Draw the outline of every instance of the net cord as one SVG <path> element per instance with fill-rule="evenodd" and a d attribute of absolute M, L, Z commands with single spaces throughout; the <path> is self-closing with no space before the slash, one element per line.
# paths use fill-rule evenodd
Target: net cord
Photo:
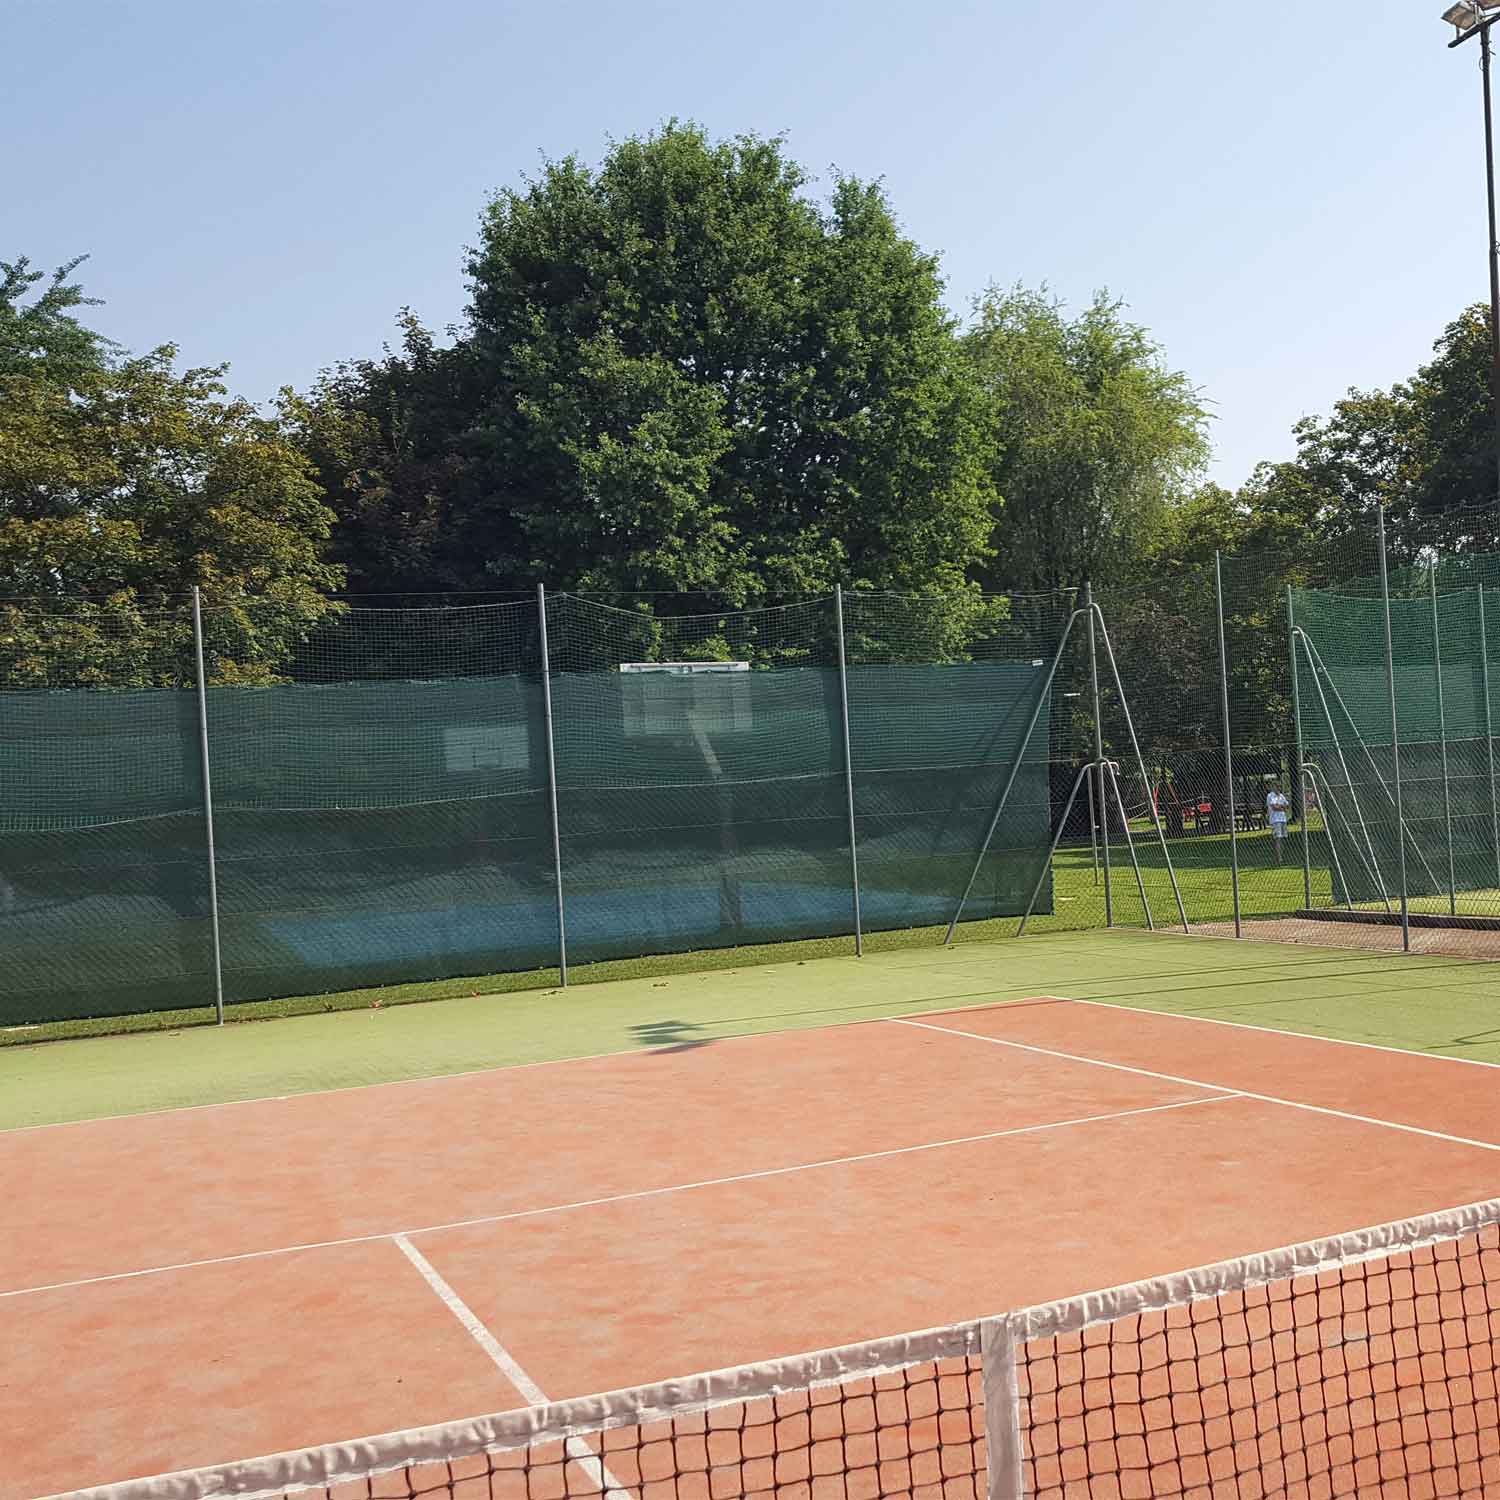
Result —
<path fill-rule="evenodd" d="M 989 1354 L 996 1368 L 984 1367 L 985 1393 L 994 1392 L 1005 1409 L 989 1415 L 987 1436 L 1000 1445 L 993 1500 L 1010 1500 L 1016 1457 L 1008 1450 L 1010 1423 L 1020 1424 L 1018 1403 L 1011 1402 L 1017 1347 L 1032 1340 L 1073 1333 L 1143 1313 L 1163 1311 L 1274 1283 L 1331 1273 L 1359 1264 L 1454 1241 L 1500 1223 L 1500 1198 L 1301 1243 L 1043 1304 L 986 1319 L 628 1389 L 298 1451 L 71 1491 L 45 1500 L 269 1500 L 303 1490 L 357 1483 L 404 1468 L 510 1451 L 707 1412 L 720 1407 L 896 1373 L 920 1363 Z"/>

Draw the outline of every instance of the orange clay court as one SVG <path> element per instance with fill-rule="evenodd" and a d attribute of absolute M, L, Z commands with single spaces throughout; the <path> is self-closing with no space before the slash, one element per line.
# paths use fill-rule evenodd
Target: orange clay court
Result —
<path fill-rule="evenodd" d="M 0 1443 L 0 1500 L 16 1500 L 521 1407 L 951 1323 L 1500 1195 L 1500 1076 L 1495 1067 L 1043 996 L 975 1009 L 0 1134 Z"/>

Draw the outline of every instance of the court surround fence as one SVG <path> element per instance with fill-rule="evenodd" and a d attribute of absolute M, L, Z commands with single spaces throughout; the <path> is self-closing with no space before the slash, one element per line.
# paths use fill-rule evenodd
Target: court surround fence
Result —
<path fill-rule="evenodd" d="M 1185 573 L 1170 597 L 1133 591 L 921 598 L 855 591 L 752 610 L 550 593 L 458 604 L 337 608 L 294 629 L 274 599 L 138 615 L 0 607 L 0 1025 L 223 1006 L 241 1001 L 502 972 L 554 972 L 566 984 L 572 964 L 798 939 L 839 938 L 857 952 L 882 934 L 932 928 L 932 938 L 1137 926 L 1365 948 L 1500 956 L 1500 555 L 1463 550 L 1494 526 L 1388 546 L 1382 515 L 1288 590 L 1264 559 L 1241 553 Z M 248 671 L 246 657 L 269 640 L 285 646 Z M 1273 789 L 1288 803 L 1282 829 L 1267 814 Z"/>
<path fill-rule="evenodd" d="M 533 970 L 618 957 L 935 925 L 948 921 L 966 876 L 965 914 L 978 919 L 1050 908 L 1049 662 L 1074 611 L 1071 600 L 971 600 L 959 651 L 950 602 L 860 595 L 744 612 L 665 617 L 538 589 L 536 600 L 422 610 L 346 610 L 310 634 L 279 679 L 245 684 L 215 661 L 219 619 L 197 603 L 138 682 L 116 689 L 68 680 L 0 691 L 0 928 L 8 961 L 0 981 L 0 1019 L 10 1023 L 177 1008 L 274 996 L 504 970 Z"/>
<path fill-rule="evenodd" d="M 463 1421 L 71 1492 L 71 1500 L 238 1500 L 317 1495 L 327 1500 L 572 1500 L 747 1500 L 751 1496 L 860 1497 L 900 1494 L 924 1500 L 1063 1500 L 1068 1497 L 1235 1495 L 1492 1495 L 1500 1484 L 1500 1342 L 1500 1202 L 1491 1201 L 1323 1239 L 940 1329 Z"/>

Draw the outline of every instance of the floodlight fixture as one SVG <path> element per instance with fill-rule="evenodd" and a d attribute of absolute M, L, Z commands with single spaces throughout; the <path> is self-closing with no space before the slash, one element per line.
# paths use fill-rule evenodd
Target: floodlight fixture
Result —
<path fill-rule="evenodd" d="M 1479 26 L 1494 12 L 1500 9 L 1500 0 L 1458 0 L 1443 12 L 1441 20 L 1453 25 L 1460 34 Z"/>

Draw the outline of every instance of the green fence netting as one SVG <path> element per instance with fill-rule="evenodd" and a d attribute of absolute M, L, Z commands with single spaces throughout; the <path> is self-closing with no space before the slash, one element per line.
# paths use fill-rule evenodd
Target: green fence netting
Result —
<path fill-rule="evenodd" d="M 946 922 L 979 858 L 966 918 L 1019 913 L 1041 877 L 1037 910 L 1050 910 L 1047 665 L 1068 611 L 1055 601 L 909 600 L 852 595 L 847 623 L 848 759 L 834 599 L 761 610 L 664 616 L 660 605 L 555 596 L 547 604 L 561 873 L 569 956 L 574 962 L 853 932 L 855 917 L 849 798 L 852 780 L 865 930 Z M 224 993 L 226 1001 L 553 966 L 560 955 L 540 618 L 534 602 L 429 609 L 343 610 L 308 630 L 292 660 L 254 684 L 236 680 L 235 659 L 254 615 L 204 612 L 207 717 Z M 206 813 L 190 620 L 174 620 L 142 682 L 115 689 L 56 674 L 0 695 L 0 929 L 6 960 L 0 983 L 0 1019 L 9 1024 L 211 1004 L 213 993 Z M 1012 788 L 982 860 L 979 853 L 1007 781 Z"/>
<path fill-rule="evenodd" d="M 208 877 L 196 692 L 177 643 L 157 637 L 151 646 L 127 650 L 119 628 L 104 624 L 88 628 L 85 653 L 76 659 L 62 649 L 46 655 L 45 671 L 34 653 L 0 674 L 0 1020 L 9 1023 L 198 1005 L 213 997 Z M 116 647 L 133 663 L 119 688 L 78 686 L 84 662 L 105 660 Z M 78 641 L 76 621 L 31 621 L 30 630 L 48 640 Z M 15 691 L 17 680 L 36 685 Z"/>
<path fill-rule="evenodd" d="M 1500 688 L 1500 654 L 1493 624 L 1500 621 L 1500 591 L 1441 583 L 1434 587 L 1414 589 L 1390 601 L 1391 671 L 1386 670 L 1384 605 L 1380 597 L 1304 590 L 1294 594 L 1302 737 L 1323 813 L 1323 833 L 1312 843 L 1329 872 L 1334 904 L 1395 908 L 1399 904 L 1403 856 L 1408 897 L 1458 904 L 1460 894 L 1494 890 L 1500 883 L 1500 824 L 1497 819 L 1493 707 Z M 1400 840 L 1396 812 L 1398 745 L 1401 801 Z"/>

